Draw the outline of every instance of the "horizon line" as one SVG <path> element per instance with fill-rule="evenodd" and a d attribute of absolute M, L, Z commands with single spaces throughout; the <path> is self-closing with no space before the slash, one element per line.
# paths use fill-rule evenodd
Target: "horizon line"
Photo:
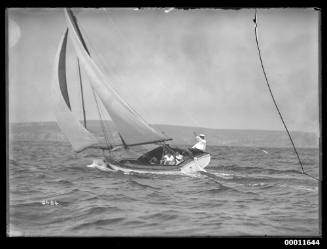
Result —
<path fill-rule="evenodd" d="M 285 132 L 287 131 L 283 129 L 279 130 L 274 130 L 254 128 L 248 128 L 244 129 L 240 128 L 213 128 L 198 126 L 191 126 L 172 124 L 161 124 L 155 123 L 149 125 L 159 125 L 174 126 L 192 128 L 208 129 L 215 130 L 234 130 L 253 131 L 268 131 L 275 132 L 273 131 L 281 132 Z M 28 121 L 12 122 L 8 122 L 8 124 L 14 124 L 33 123 L 56 123 L 56 121 L 55 120 L 51 121 L 47 120 L 49 121 Z M 319 132 L 312 131 L 294 130 L 290 130 L 290 132 L 297 132 L 312 133 L 317 135 L 317 137 L 320 137 Z M 101 121 L 101 120 L 93 119 L 91 119 L 89 120 L 86 121 Z M 102 120 L 112 122 L 114 121 L 110 120 Z M 83 121 L 81 120 L 80 120 L 81 122 Z"/>

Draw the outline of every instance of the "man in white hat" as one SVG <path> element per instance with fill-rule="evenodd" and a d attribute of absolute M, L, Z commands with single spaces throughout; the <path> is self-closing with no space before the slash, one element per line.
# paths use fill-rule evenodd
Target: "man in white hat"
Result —
<path fill-rule="evenodd" d="M 194 133 L 196 137 L 195 137 L 197 141 L 197 143 L 191 148 L 195 149 L 193 148 L 203 151 L 205 151 L 206 147 L 206 143 L 205 136 L 204 134 L 201 134 L 198 136 Z"/>

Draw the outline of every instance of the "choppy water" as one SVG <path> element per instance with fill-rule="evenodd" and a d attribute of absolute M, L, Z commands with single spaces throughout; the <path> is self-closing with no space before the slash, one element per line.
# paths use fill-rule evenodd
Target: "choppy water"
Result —
<path fill-rule="evenodd" d="M 212 154 L 212 160 L 207 168 L 208 174 L 201 174 L 190 176 L 176 175 L 126 174 L 114 172 L 105 172 L 98 169 L 85 167 L 95 158 L 101 158 L 101 153 L 87 156 L 73 154 L 68 144 L 59 142 L 48 142 L 14 141 L 10 143 L 9 166 L 9 234 L 21 236 L 208 236 L 271 235 L 319 235 L 319 198 L 318 183 L 314 180 L 298 173 L 299 167 L 296 157 L 291 149 L 280 148 L 208 147 L 208 151 Z M 319 151 L 315 149 L 298 149 L 307 172 L 317 177 L 319 170 Z M 43 204 L 47 201 L 56 201 L 59 205 Z"/>

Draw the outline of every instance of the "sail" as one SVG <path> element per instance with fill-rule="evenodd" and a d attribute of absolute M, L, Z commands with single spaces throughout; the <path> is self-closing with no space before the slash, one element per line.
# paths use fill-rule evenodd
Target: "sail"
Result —
<path fill-rule="evenodd" d="M 118 130 L 120 136 L 125 147 L 126 146 L 144 144 L 170 140 L 172 139 L 166 137 L 154 129 L 142 119 L 142 117 L 131 108 L 119 95 L 109 83 L 105 75 L 96 64 L 90 55 L 82 36 L 75 17 L 71 11 L 65 9 L 65 13 L 71 39 L 77 55 L 79 58 L 82 66 L 88 76 L 92 87 L 100 98 Z"/>
<path fill-rule="evenodd" d="M 64 34 L 59 45 L 55 61 L 55 75 L 52 87 L 52 94 L 53 106 L 58 125 L 62 131 L 73 147 L 74 151 L 79 152 L 88 147 L 98 144 L 98 142 L 94 135 L 85 129 L 79 121 L 79 120 L 74 117 L 71 111 L 67 88 L 66 75 L 66 48 L 67 44 L 68 28 Z"/>

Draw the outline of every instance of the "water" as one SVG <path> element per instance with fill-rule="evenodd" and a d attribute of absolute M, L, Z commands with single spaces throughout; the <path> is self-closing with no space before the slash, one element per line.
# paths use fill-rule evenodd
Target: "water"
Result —
<path fill-rule="evenodd" d="M 208 151 L 212 154 L 212 159 L 206 173 L 187 176 L 183 175 L 127 174 L 115 172 L 107 172 L 87 167 L 95 158 L 101 158 L 101 153 L 83 154 L 78 155 L 71 152 L 71 147 L 65 142 L 29 141 L 12 141 L 10 145 L 9 162 L 9 234 L 13 236 L 231 236 L 254 235 L 303 235 L 310 236 L 319 235 L 319 194 L 317 181 L 298 173 L 300 168 L 293 151 L 289 148 L 208 147 Z M 317 177 L 319 170 L 319 151 L 315 149 L 298 149 L 307 172 Z M 58 205 L 51 205 L 51 201 L 56 201 Z"/>

